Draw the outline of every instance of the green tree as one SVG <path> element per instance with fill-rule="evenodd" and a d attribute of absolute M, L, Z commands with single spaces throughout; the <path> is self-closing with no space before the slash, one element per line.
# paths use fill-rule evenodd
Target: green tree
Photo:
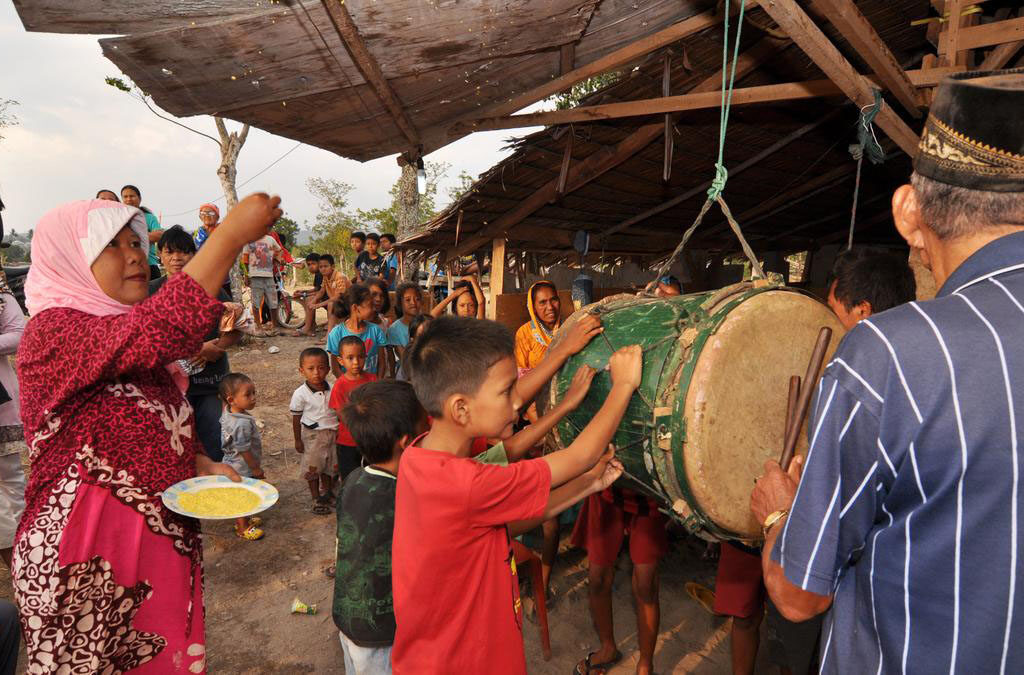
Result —
<path fill-rule="evenodd" d="M 336 179 L 314 177 L 306 180 L 306 187 L 318 202 L 319 208 L 312 230 L 311 248 L 321 253 L 328 253 L 334 256 L 337 264 L 342 266 L 344 270 L 350 270 L 354 261 L 354 255 L 349 245 L 350 233 L 356 229 L 354 221 L 348 211 L 348 196 L 354 187 Z M 349 264 L 342 265 L 342 260 Z"/>
<path fill-rule="evenodd" d="M 556 105 L 556 109 L 561 110 L 576 107 L 588 96 L 605 87 L 613 84 L 619 80 L 620 72 L 613 71 L 594 76 L 574 85 L 568 90 L 552 98 Z"/>
<path fill-rule="evenodd" d="M 297 244 L 296 240 L 296 236 L 299 230 L 299 224 L 292 219 L 286 216 L 282 216 L 274 225 L 274 230 L 286 240 L 286 247 L 290 250 L 295 248 Z"/>
<path fill-rule="evenodd" d="M 381 233 L 398 234 L 399 182 L 395 182 L 389 192 L 391 199 L 389 207 L 364 210 L 360 209 L 356 211 L 355 219 L 361 227 Z M 417 223 L 421 224 L 432 219 L 437 212 L 436 204 L 439 182 L 446 176 L 450 166 L 446 163 L 426 162 L 425 166 L 426 180 L 426 190 L 419 198 L 419 205 Z"/>
<path fill-rule="evenodd" d="M 458 185 L 448 188 L 447 193 L 452 202 L 456 201 L 469 191 L 475 182 L 474 177 L 463 169 L 457 177 Z"/>

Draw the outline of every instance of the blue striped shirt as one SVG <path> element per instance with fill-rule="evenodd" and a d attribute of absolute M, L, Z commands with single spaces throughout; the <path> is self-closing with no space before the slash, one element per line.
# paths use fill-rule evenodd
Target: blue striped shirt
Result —
<path fill-rule="evenodd" d="M 818 594 L 835 596 L 823 629 L 821 670 L 830 673 L 1024 673 L 1024 595 L 1020 589 L 1024 554 L 1018 532 L 1021 461 L 1018 426 L 1024 418 L 1024 232 L 1003 237 L 976 252 L 951 275 L 934 300 L 900 306 L 861 322 L 846 336 L 820 382 L 809 427 L 811 448 L 792 511 L 772 553 L 791 583 Z"/>

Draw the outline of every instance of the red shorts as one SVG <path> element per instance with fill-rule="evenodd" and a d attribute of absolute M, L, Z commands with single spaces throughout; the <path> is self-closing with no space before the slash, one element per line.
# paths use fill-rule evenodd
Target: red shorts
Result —
<path fill-rule="evenodd" d="M 629 553 L 633 564 L 656 564 L 667 551 L 666 517 L 655 509 L 645 515 L 628 512 L 597 494 L 593 494 L 585 500 L 573 531 L 572 544 L 586 549 L 591 565 L 610 567 L 614 565 L 626 535 L 629 534 Z"/>
<path fill-rule="evenodd" d="M 763 574 L 761 557 L 740 549 L 724 541 L 721 546 L 715 589 L 715 600 L 713 608 L 716 614 L 744 618 L 748 618 L 760 611 L 763 605 L 765 588 L 763 582 Z"/>

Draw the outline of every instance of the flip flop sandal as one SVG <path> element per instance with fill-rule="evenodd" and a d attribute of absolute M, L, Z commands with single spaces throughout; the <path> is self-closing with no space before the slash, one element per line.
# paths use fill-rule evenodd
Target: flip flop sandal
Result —
<path fill-rule="evenodd" d="M 236 530 L 236 535 L 239 537 L 248 541 L 256 541 L 264 537 L 264 530 L 251 525 L 243 531 Z"/>
<path fill-rule="evenodd" d="M 622 658 L 621 652 L 616 651 L 613 658 L 601 663 L 592 663 L 591 660 L 596 652 L 589 653 L 586 658 L 575 666 L 574 675 L 588 675 L 591 673 L 603 673 L 620 662 Z"/>
<path fill-rule="evenodd" d="M 714 592 L 702 585 L 692 581 L 685 584 L 685 592 L 708 612 L 713 615 L 718 615 L 714 610 L 715 595 Z"/>
<path fill-rule="evenodd" d="M 312 512 L 317 515 L 328 515 L 331 513 L 331 509 L 329 503 L 325 501 L 318 499 L 314 504 L 312 508 Z"/>

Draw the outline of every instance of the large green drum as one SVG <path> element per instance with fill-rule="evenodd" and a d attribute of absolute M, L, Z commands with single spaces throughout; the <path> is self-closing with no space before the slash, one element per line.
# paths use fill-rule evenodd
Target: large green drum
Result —
<path fill-rule="evenodd" d="M 555 404 L 564 393 L 575 370 L 584 363 L 602 370 L 614 349 L 637 343 L 644 349 L 643 378 L 614 437 L 618 457 L 627 471 L 619 483 L 655 498 L 672 517 L 703 536 L 753 541 L 761 538 L 760 526 L 749 512 L 749 495 L 766 459 L 779 457 L 782 447 L 790 375 L 803 375 L 821 326 L 833 329 L 832 353 L 844 331 L 832 312 L 820 302 L 798 291 L 766 283 L 743 283 L 713 292 L 665 298 L 645 298 L 623 295 L 609 297 L 574 314 L 567 324 L 588 311 L 602 317 L 604 332 L 568 362 L 555 377 L 542 404 Z M 597 412 L 611 387 L 610 374 L 598 373 L 584 402 L 554 429 L 553 441 L 566 448 Z M 801 433 L 798 453 L 806 452 L 806 433 Z"/>

